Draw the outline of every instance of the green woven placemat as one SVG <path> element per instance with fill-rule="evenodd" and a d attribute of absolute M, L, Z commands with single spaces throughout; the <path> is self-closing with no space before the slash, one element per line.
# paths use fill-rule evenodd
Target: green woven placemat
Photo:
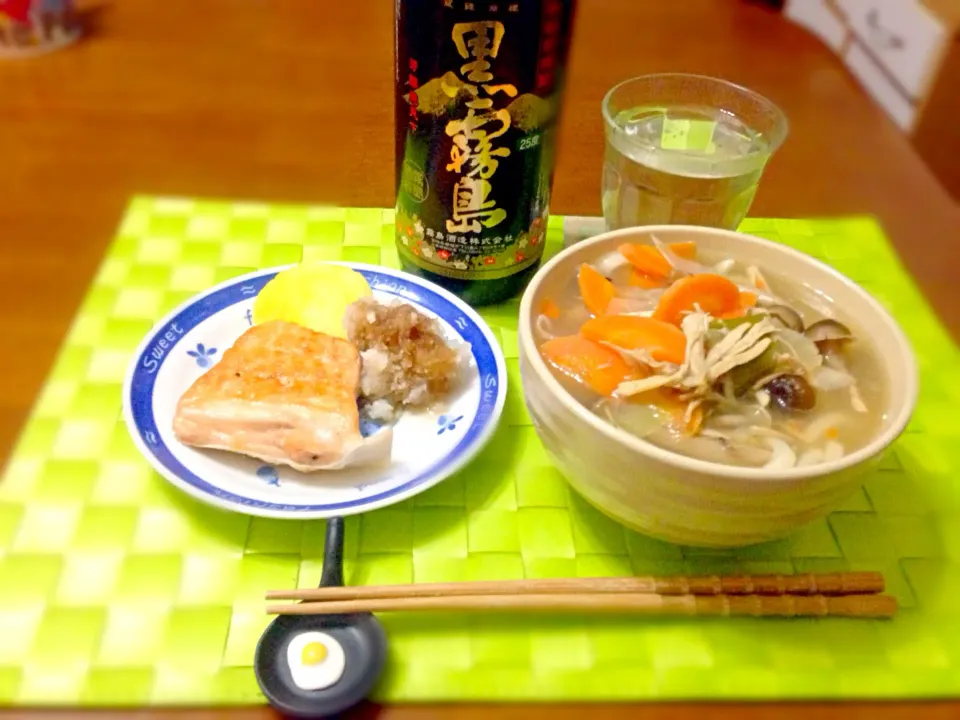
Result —
<path fill-rule="evenodd" d="M 579 500 L 550 465 L 524 410 L 517 364 L 516 302 L 483 311 L 508 356 L 510 389 L 501 429 L 483 454 L 464 471 L 411 501 L 347 521 L 346 578 L 355 583 L 671 573 L 881 570 L 904 608 L 894 621 L 613 619 L 383 615 L 391 642 L 388 668 L 375 694 L 380 701 L 435 700 L 871 697 L 942 696 L 960 693 L 960 431 L 953 415 L 960 401 L 958 353 L 872 220 L 748 220 L 743 229 L 811 252 L 858 280 L 891 308 L 915 344 L 924 376 L 917 415 L 886 463 L 839 511 L 784 540 L 729 553 L 667 545 L 624 530 Z M 158 317 L 192 294 L 235 274 L 304 259 L 342 259 L 396 265 L 390 211 L 135 198 L 84 302 L 0 484 L 0 704 L 81 704 L 261 703 L 250 664 L 258 635 L 267 622 L 262 600 L 265 589 L 318 583 L 324 523 L 252 518 L 211 510 L 169 487 L 138 455 L 120 419 L 120 385 L 131 352 Z M 549 253 L 563 243 L 564 219 L 550 220 Z"/>

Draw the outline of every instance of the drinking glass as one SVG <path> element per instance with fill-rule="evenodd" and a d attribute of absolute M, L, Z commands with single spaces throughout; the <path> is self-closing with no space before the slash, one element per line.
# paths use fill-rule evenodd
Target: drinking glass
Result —
<path fill-rule="evenodd" d="M 646 224 L 690 224 L 735 229 L 747 213 L 768 160 L 784 141 L 789 126 L 785 115 L 773 102 L 753 91 L 718 78 L 673 73 L 641 76 L 617 84 L 605 96 L 602 106 L 606 132 L 606 145 L 603 175 L 603 211 L 607 230 Z"/>

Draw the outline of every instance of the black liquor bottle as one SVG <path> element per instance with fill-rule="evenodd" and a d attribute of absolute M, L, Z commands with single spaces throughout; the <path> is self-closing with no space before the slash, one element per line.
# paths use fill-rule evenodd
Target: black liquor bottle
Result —
<path fill-rule="evenodd" d="M 576 0 L 396 0 L 395 50 L 396 62 L 396 243 L 403 268 L 439 284 L 476 306 L 496 303 L 518 295 L 539 266 L 543 251 L 555 160 L 556 134 Z"/>

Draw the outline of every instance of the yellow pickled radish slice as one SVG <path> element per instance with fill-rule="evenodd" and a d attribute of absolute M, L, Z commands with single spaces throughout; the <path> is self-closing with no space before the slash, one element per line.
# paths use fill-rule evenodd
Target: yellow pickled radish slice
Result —
<path fill-rule="evenodd" d="M 279 273 L 263 287 L 253 303 L 253 321 L 258 324 L 272 320 L 282 320 L 296 323 L 313 330 L 337 337 L 345 337 L 343 318 L 347 307 L 358 299 L 373 295 L 370 286 L 361 274 L 348 267 L 321 262 L 300 264 Z"/>

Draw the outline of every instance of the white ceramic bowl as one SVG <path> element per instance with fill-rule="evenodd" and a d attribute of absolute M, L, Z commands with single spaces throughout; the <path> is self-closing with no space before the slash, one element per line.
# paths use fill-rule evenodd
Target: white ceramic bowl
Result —
<path fill-rule="evenodd" d="M 699 546 L 736 547 L 781 537 L 828 512 L 859 488 L 864 472 L 878 464 L 883 452 L 904 429 L 915 407 L 918 389 L 917 368 L 910 345 L 900 328 L 883 307 L 857 284 L 817 260 L 784 245 L 732 231 L 692 226 L 667 225 L 630 228 L 599 235 L 568 247 L 543 266 L 527 288 L 521 301 L 519 324 L 520 363 L 525 400 L 537 432 L 553 460 L 575 490 L 604 513 L 641 532 L 671 542 Z M 580 262 L 592 261 L 626 241 L 648 242 L 652 232 L 665 242 L 694 240 L 699 248 L 748 261 L 812 288 L 839 308 L 840 317 L 853 319 L 858 332 L 869 337 L 879 352 L 887 390 L 882 425 L 872 443 L 835 461 L 782 471 L 731 466 L 690 458 L 661 448 L 610 425 L 582 406 L 561 386 L 539 354 L 532 331 L 541 300 L 574 277 Z"/>

